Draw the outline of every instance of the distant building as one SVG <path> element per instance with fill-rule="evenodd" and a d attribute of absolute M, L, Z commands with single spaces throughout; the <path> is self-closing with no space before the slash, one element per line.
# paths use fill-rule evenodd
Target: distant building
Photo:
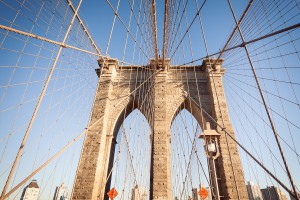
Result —
<path fill-rule="evenodd" d="M 287 200 L 287 198 L 285 194 L 277 187 L 273 186 L 271 186 L 264 189 L 261 189 L 261 190 L 264 200 Z"/>
<path fill-rule="evenodd" d="M 248 181 L 246 184 L 246 186 L 248 194 L 249 200 L 263 200 L 263 196 L 261 191 L 258 185 L 253 183 L 254 182 Z"/>
<path fill-rule="evenodd" d="M 32 180 L 31 183 L 24 188 L 21 198 L 21 200 L 37 200 L 39 196 L 39 187 L 36 180 Z"/>
<path fill-rule="evenodd" d="M 132 193 L 131 200 L 147 200 L 149 199 L 147 190 L 144 188 L 139 187 L 141 188 L 139 188 L 137 184 L 133 190 L 132 188 Z"/>
<path fill-rule="evenodd" d="M 53 199 L 54 200 L 68 200 L 69 198 L 68 199 L 69 192 L 67 186 L 63 185 L 65 184 L 63 182 L 60 186 L 56 187 L 55 193 Z"/>

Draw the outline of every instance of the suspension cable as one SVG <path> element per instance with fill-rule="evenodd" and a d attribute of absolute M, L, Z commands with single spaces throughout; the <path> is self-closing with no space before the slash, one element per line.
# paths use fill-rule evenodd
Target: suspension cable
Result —
<path fill-rule="evenodd" d="M 21 144 L 19 149 L 12 167 L 10 171 L 9 175 L 7 179 L 0 198 L 2 200 L 4 200 L 5 197 L 4 196 L 6 192 L 8 185 L 13 174 L 16 166 L 22 154 L 23 149 L 25 145 L 32 126 L 34 122 L 38 111 L 49 83 L 50 81 L 55 68 L 59 57 L 63 48 L 62 45 L 59 49 L 51 69 L 49 73 L 48 77 L 46 81 L 35 108 L 34 112 L 30 121 L 28 127 Z M 73 23 L 80 7 L 82 0 L 80 0 L 76 10 L 70 23 L 67 31 L 62 42 L 63 45 L 66 41 L 70 31 Z"/>
<path fill-rule="evenodd" d="M 98 56 L 101 56 L 102 55 L 100 50 L 96 45 L 90 34 L 85 26 L 83 22 L 78 14 L 76 14 L 76 17 L 83 29 L 91 43 L 97 52 Z M 75 14 L 76 11 L 70 0 L 65 0 L 69 3 L 68 4 L 71 8 L 74 14 Z"/>
<path fill-rule="evenodd" d="M 299 199 L 298 193 L 295 187 L 294 181 L 293 180 L 289 169 L 283 152 L 278 136 L 278 134 L 276 130 L 267 105 L 257 76 L 256 73 L 253 63 L 248 50 L 247 45 L 244 45 L 244 48 L 246 52 L 254 77 L 259 90 L 266 112 L 275 137 L 279 150 L 285 166 L 289 179 L 295 194 L 296 199 Z M 235 22 L 241 38 L 244 44 L 245 40 L 244 37 L 238 23 L 236 19 L 235 14 L 232 7 L 230 0 L 228 0 L 228 3 Z"/>
<path fill-rule="evenodd" d="M 278 183 L 292 196 L 296 198 L 296 195 L 285 185 L 271 172 L 258 160 L 241 144 L 232 136 L 231 135 L 228 131 L 213 118 L 201 105 L 197 104 L 197 103 L 191 96 L 191 100 L 201 109 L 202 109 L 203 113 L 209 117 L 215 124 L 223 130 L 224 130 L 224 134 L 225 133 L 242 149 L 260 166 L 261 167 Z"/>

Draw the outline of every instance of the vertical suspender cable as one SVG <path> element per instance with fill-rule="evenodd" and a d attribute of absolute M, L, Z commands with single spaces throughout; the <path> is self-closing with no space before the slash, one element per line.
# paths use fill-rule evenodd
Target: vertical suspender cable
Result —
<path fill-rule="evenodd" d="M 112 36 L 116 20 L 117 16 L 118 15 L 114 15 L 114 17 L 110 33 L 106 48 L 105 55 L 108 55 L 108 51 L 110 44 L 110 43 Z M 117 13 L 118 11 L 120 3 L 120 0 L 118 0 L 116 11 Z"/>
<path fill-rule="evenodd" d="M 76 14 L 76 11 L 74 7 L 71 2 L 71 0 L 67 0 L 67 2 L 70 7 L 74 13 L 74 15 L 77 19 L 79 22 L 85 33 L 89 39 L 92 45 L 95 49 L 96 50 L 98 55 L 100 56 L 101 55 L 101 51 L 100 50 L 95 43 L 83 22 L 79 15 Z"/>
<path fill-rule="evenodd" d="M 253 0 L 250 0 L 250 1 L 247 6 L 243 13 L 238 22 L 236 20 L 236 25 L 234 29 L 228 39 L 222 50 L 223 51 L 218 52 L 220 53 L 217 59 L 212 66 L 214 67 L 221 57 L 225 51 L 228 45 L 232 39 L 234 35 L 235 31 L 236 31 L 246 15 L 250 8 L 253 2 Z"/>

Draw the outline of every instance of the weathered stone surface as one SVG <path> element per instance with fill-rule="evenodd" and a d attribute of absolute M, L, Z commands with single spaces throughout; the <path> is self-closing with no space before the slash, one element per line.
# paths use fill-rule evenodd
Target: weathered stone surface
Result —
<path fill-rule="evenodd" d="M 150 124 L 152 131 L 152 147 L 150 183 L 150 199 L 161 200 L 172 199 L 171 193 L 170 154 L 170 127 L 173 120 L 181 109 L 185 108 L 193 114 L 202 128 L 208 121 L 221 135 L 219 143 L 221 154 L 217 161 L 217 170 L 220 177 L 220 192 L 224 199 L 237 199 L 244 200 L 248 199 L 243 172 L 236 144 L 230 138 L 226 138 L 224 132 L 206 115 L 199 109 L 199 105 L 222 126 L 234 136 L 227 109 L 226 101 L 222 83 L 222 77 L 225 71 L 221 66 L 222 62 L 218 62 L 213 70 L 212 65 L 215 60 L 204 60 L 202 66 L 191 66 L 163 67 L 160 62 L 157 67 L 154 61 L 150 60 L 150 67 L 161 71 L 155 75 L 152 74 L 156 71 L 134 66 L 119 66 L 116 60 L 108 59 L 100 62 L 103 72 L 99 79 L 99 84 L 95 99 L 91 120 L 89 126 L 93 125 L 87 132 L 77 171 L 71 199 L 108 199 L 106 194 L 110 188 L 110 179 L 106 182 L 114 160 L 115 137 L 124 119 L 136 108 L 142 112 Z"/>

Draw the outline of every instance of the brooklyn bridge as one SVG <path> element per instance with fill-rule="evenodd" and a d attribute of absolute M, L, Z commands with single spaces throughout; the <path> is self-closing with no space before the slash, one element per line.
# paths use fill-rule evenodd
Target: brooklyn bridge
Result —
<path fill-rule="evenodd" d="M 148 200 L 271 200 L 300 199 L 300 157 L 299 152 L 300 134 L 300 78 L 300 0 L 247 0 L 243 1 L 233 0 L 214 1 L 210 0 L 97 0 L 93 1 L 73 0 L 0 0 L 0 186 L 2 190 L 0 200 L 9 199 L 35 200 L 39 199 Z"/>

